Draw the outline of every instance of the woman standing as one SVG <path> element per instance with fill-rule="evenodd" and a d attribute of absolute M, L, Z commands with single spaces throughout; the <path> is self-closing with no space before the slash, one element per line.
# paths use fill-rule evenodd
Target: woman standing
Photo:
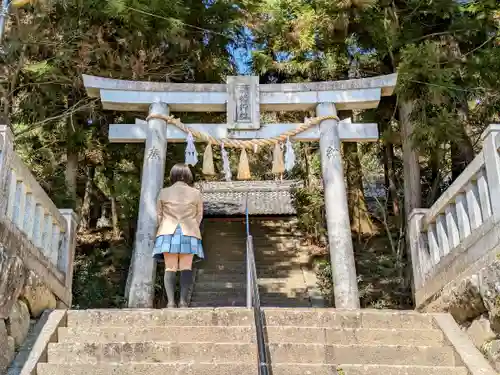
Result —
<path fill-rule="evenodd" d="M 159 261 L 165 261 L 165 273 L 164 280 L 169 308 L 176 307 L 175 298 L 176 274 L 180 271 L 181 289 L 179 307 L 183 308 L 188 307 L 187 299 L 192 282 L 192 266 L 194 257 L 204 258 L 204 254 L 201 239 L 200 225 L 203 217 L 203 205 L 201 192 L 193 187 L 193 176 L 188 166 L 184 164 L 177 164 L 170 170 L 170 181 L 172 185 L 161 190 L 157 201 L 158 229 L 152 256 Z"/>

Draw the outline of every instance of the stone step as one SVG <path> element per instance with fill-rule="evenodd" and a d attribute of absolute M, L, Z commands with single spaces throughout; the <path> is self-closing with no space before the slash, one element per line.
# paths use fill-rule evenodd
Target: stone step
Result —
<path fill-rule="evenodd" d="M 36 375 L 143 375 L 150 374 L 175 375 L 204 375 L 208 374 L 229 375 L 257 375 L 257 364 L 225 363 L 163 363 L 159 364 L 155 363 L 139 364 L 135 363 L 121 364 L 113 364 L 101 363 L 90 367 L 86 364 L 55 364 L 39 363 Z M 335 374 L 335 370 L 341 369 L 345 375 L 468 375 L 466 367 L 445 367 L 411 366 L 363 365 L 308 365 L 295 364 L 291 365 L 272 365 L 273 375 L 330 375 Z"/>
<path fill-rule="evenodd" d="M 230 281 L 241 282 L 246 281 L 246 270 L 242 270 L 238 272 L 234 272 L 209 270 L 199 270 L 202 271 L 197 274 L 197 281 L 202 282 L 220 282 L 218 281 L 227 282 L 232 282 Z M 274 278 L 278 277 L 285 281 L 285 282 L 291 279 L 291 270 L 272 270 L 274 269 L 264 270 L 261 269 L 257 271 L 259 281 L 261 281 L 270 278 Z"/>
<path fill-rule="evenodd" d="M 152 374 L 159 375 L 205 375 L 209 374 L 226 375 L 253 375 L 257 374 L 257 363 L 226 363 L 222 362 L 214 363 L 191 362 L 165 363 L 136 363 L 118 364 L 100 363 L 90 366 L 87 364 L 72 364 L 66 363 L 62 364 L 44 363 L 40 363 L 37 368 L 37 375 L 148 375 Z M 454 374 L 443 374 L 446 375 L 456 375 Z"/>
<path fill-rule="evenodd" d="M 278 299 L 283 297 L 288 298 L 308 298 L 307 289 L 304 287 L 300 288 L 296 287 L 285 287 L 278 286 L 266 285 L 264 286 L 260 285 L 259 288 L 262 298 L 265 294 L 269 298 L 277 297 Z M 201 298 L 205 298 L 209 299 L 227 295 L 231 296 L 238 295 L 246 295 L 246 288 L 231 289 L 225 288 L 201 289 L 196 286 L 195 287 L 193 294 L 198 296 Z"/>
<path fill-rule="evenodd" d="M 269 248 L 284 250 L 296 249 L 300 244 L 300 240 L 295 240 L 295 242 L 291 236 L 283 236 L 273 239 L 265 237 L 254 237 L 253 240 L 254 248 L 255 252 L 259 252 L 263 249 L 271 249 Z M 234 237 L 230 238 L 224 237 L 223 241 L 226 246 L 224 248 L 220 247 L 221 239 L 208 240 L 204 242 L 209 246 L 209 251 L 220 251 L 221 253 L 235 251 L 246 252 L 246 238 L 238 238 Z"/>
<path fill-rule="evenodd" d="M 426 329 L 422 330 L 410 329 L 402 329 L 398 330 L 386 329 L 369 329 L 331 328 L 293 327 L 287 326 L 283 327 L 273 326 L 266 327 L 267 338 L 267 342 L 272 343 L 304 343 L 333 344 L 352 345 L 359 344 L 382 345 L 400 345 L 441 347 L 447 345 L 442 332 L 436 329 Z"/>
<path fill-rule="evenodd" d="M 438 366 L 455 366 L 455 353 L 452 347 L 411 346 L 367 345 L 340 345 L 275 343 L 268 345 L 271 363 L 276 364 L 280 363 L 287 364 L 297 363 L 308 364 L 324 364 L 333 363 L 356 364 L 403 365 Z"/>
<path fill-rule="evenodd" d="M 340 328 L 401 329 L 434 329 L 438 328 L 435 324 L 432 316 L 411 311 L 396 311 L 390 312 L 386 311 L 365 309 L 355 311 L 351 310 L 331 309 L 269 309 L 264 309 L 264 314 L 267 326 L 286 326 L 309 327 Z"/>
<path fill-rule="evenodd" d="M 202 291 L 225 290 L 246 290 L 246 280 L 237 282 L 229 281 L 200 281 L 200 278 L 198 278 L 194 287 L 195 291 Z"/>
<path fill-rule="evenodd" d="M 296 227 L 290 226 L 268 227 L 256 226 L 250 225 L 250 234 L 257 237 L 262 236 L 268 235 L 283 236 L 290 235 L 297 232 Z M 220 238 L 243 238 L 247 235 L 246 231 L 246 227 L 243 222 L 241 226 L 229 227 L 227 231 L 221 231 L 219 226 L 214 227 L 212 230 L 218 232 Z M 207 232 L 205 229 L 202 234 Z M 205 227 L 206 229 L 210 227 Z"/>
<path fill-rule="evenodd" d="M 303 249 L 296 246 L 284 246 L 280 244 L 254 244 L 254 253 L 257 258 L 275 257 L 276 258 L 280 257 L 282 258 L 295 257 L 300 255 L 300 253 L 307 252 L 307 249 Z M 229 244 L 225 244 L 222 246 L 218 244 L 209 245 L 204 243 L 206 250 L 207 259 L 214 257 L 212 256 L 228 257 L 232 257 L 240 259 L 244 259 L 246 256 L 246 244 L 237 245 Z M 231 249 L 227 249 L 227 247 L 231 247 Z"/>
<path fill-rule="evenodd" d="M 205 263 L 206 264 L 201 263 L 199 268 L 206 270 L 211 270 L 215 272 L 226 271 L 226 270 L 233 271 L 246 271 L 246 263 L 244 260 L 238 261 L 227 261 L 224 259 L 219 259 L 218 261 L 211 264 L 209 262 Z M 294 267 L 295 265 L 295 269 L 300 269 L 301 262 L 297 260 L 297 261 L 285 259 L 286 260 L 280 259 L 275 262 L 271 262 L 264 267 L 257 260 L 256 264 L 258 270 L 262 268 L 267 268 L 272 266 L 272 270 L 276 269 L 285 268 L 289 269 Z M 209 255 L 207 253 L 207 258 Z"/>
<path fill-rule="evenodd" d="M 150 327 L 167 326 L 173 324 L 180 326 L 253 326 L 254 322 L 253 311 L 240 308 L 214 308 L 197 309 L 192 308 L 188 309 L 108 309 L 86 310 L 72 310 L 68 311 L 68 327 L 108 326 L 113 327 L 119 326 L 124 327 Z"/>
<path fill-rule="evenodd" d="M 92 364 L 104 362 L 115 362 L 119 363 L 142 362 L 154 363 L 169 362 L 185 362 L 195 360 L 201 362 L 215 363 L 230 360 L 236 360 L 242 363 L 256 363 L 257 359 L 256 345 L 252 343 L 239 343 L 233 342 L 229 343 L 197 342 L 193 343 L 187 342 L 125 342 L 103 343 L 66 343 L 48 344 L 48 363 L 54 363 L 64 364 L 69 363 Z"/>
<path fill-rule="evenodd" d="M 270 266 L 283 261 L 290 262 L 293 264 L 300 264 L 305 254 L 299 254 L 294 250 L 293 254 L 284 254 L 281 252 L 270 252 L 266 254 L 257 253 L 255 258 L 256 260 L 257 266 L 268 265 Z M 242 263 L 246 264 L 246 256 L 243 254 L 237 254 L 233 253 L 229 254 L 221 253 L 223 254 L 213 253 L 208 251 L 205 253 L 206 259 L 202 265 L 216 265 L 230 263 Z"/>
<path fill-rule="evenodd" d="M 220 300 L 237 298 L 246 296 L 246 291 L 243 289 L 236 289 L 232 290 L 228 289 L 226 290 L 204 291 L 200 291 L 195 288 L 193 292 L 192 298 L 198 298 L 204 300 Z"/>
<path fill-rule="evenodd" d="M 84 343 L 129 342 L 163 341 L 176 342 L 180 341 L 185 342 L 219 342 L 223 343 L 236 342 L 255 342 L 255 331 L 254 327 L 230 326 L 177 326 L 169 325 L 168 327 L 137 327 L 133 326 L 129 327 L 97 327 L 59 328 L 58 333 L 58 338 L 60 343 L 64 343 L 79 342 Z"/>
<path fill-rule="evenodd" d="M 212 307 L 242 307 L 246 306 L 246 299 L 242 297 L 238 298 L 240 297 L 228 300 L 221 299 L 217 300 L 199 300 L 193 299 L 190 304 L 190 306 L 195 308 Z M 284 298 L 280 300 L 275 299 L 267 300 L 263 297 L 261 297 L 261 306 L 265 307 L 274 308 L 306 308 L 311 307 L 311 302 L 308 300 L 286 299 Z"/>
<path fill-rule="evenodd" d="M 296 235 L 293 231 L 253 231 L 251 234 L 253 237 L 254 242 L 262 242 L 273 243 L 280 240 L 285 239 L 288 241 L 300 242 Z M 232 243 L 234 242 L 241 243 L 246 243 L 246 232 L 235 232 L 217 236 L 207 236 L 205 242 L 212 244 L 220 243 L 220 241 Z"/>
<path fill-rule="evenodd" d="M 237 277 L 246 277 L 246 265 L 244 268 L 243 266 L 238 269 L 228 269 L 224 266 L 220 266 L 210 266 L 210 268 L 206 267 L 197 269 L 197 273 L 199 278 L 206 276 L 212 279 L 223 278 L 227 278 L 228 276 Z M 299 264 L 288 267 L 283 267 L 265 266 L 257 267 L 257 274 L 259 279 L 264 278 L 281 278 L 286 279 L 290 275 L 292 271 L 297 271 L 301 268 Z"/>
<path fill-rule="evenodd" d="M 278 307 L 281 306 L 285 306 L 288 302 L 290 307 L 300 306 L 309 307 L 310 303 L 309 297 L 307 293 L 296 295 L 285 293 L 264 293 L 261 291 L 260 295 L 261 303 L 265 305 Z M 222 302 L 227 301 L 229 302 L 221 306 L 232 306 L 233 304 L 228 301 L 244 300 L 246 297 L 246 291 L 242 290 L 240 292 L 227 290 L 226 291 L 204 292 L 198 292 L 195 290 L 192 296 L 192 301 L 202 302 L 203 301 L 211 302 L 215 301 Z M 301 301 L 307 301 L 307 304 L 303 305 Z"/>
<path fill-rule="evenodd" d="M 274 258 L 267 258 L 263 260 L 256 259 L 256 263 L 257 271 L 261 271 L 269 270 L 273 271 L 277 269 L 290 271 L 294 270 L 297 271 L 306 266 L 306 261 L 301 257 L 283 259 L 283 257 L 278 257 Z M 237 259 L 227 258 L 219 255 L 216 261 L 209 260 L 203 261 L 198 264 L 198 269 L 208 270 L 214 272 L 240 272 L 246 270 L 246 261 L 243 259 Z M 233 266 L 234 264 L 238 264 L 237 266 Z M 270 274 L 271 278 L 274 275 Z M 282 263 L 286 261 L 286 264 Z"/>
<path fill-rule="evenodd" d="M 190 305 L 190 307 L 233 307 L 238 306 L 242 307 L 246 306 L 246 297 L 243 295 L 235 295 L 219 296 L 212 298 L 206 298 L 203 296 L 197 295 L 193 295 Z M 308 298 L 304 298 L 280 296 L 271 296 L 261 295 L 261 306 L 269 308 L 283 308 L 302 307 L 306 308 L 311 306 L 310 300 Z"/>
<path fill-rule="evenodd" d="M 210 307 L 214 308 L 223 307 L 246 307 L 246 299 L 242 297 L 237 297 L 232 299 L 226 300 L 197 300 L 194 296 L 190 303 L 190 307 L 195 308 L 203 308 Z"/>
<path fill-rule="evenodd" d="M 266 298 L 266 296 L 261 296 L 261 306 L 271 308 L 311 308 L 311 302 L 309 299 L 285 298 L 278 299 L 276 298 Z"/>
<path fill-rule="evenodd" d="M 230 274 L 223 274 L 217 275 L 213 274 L 213 275 L 204 274 L 202 275 L 197 275 L 196 280 L 195 286 L 202 283 L 235 283 L 246 284 L 246 275 L 242 274 L 236 274 L 238 275 Z"/>
<path fill-rule="evenodd" d="M 303 278 L 299 280 L 293 278 L 287 279 L 270 279 L 262 278 L 257 281 L 262 291 L 279 291 L 295 289 L 296 290 L 306 291 L 305 282 Z M 246 280 L 238 282 L 210 281 L 200 281 L 198 278 L 195 286 L 195 290 L 200 291 L 214 291 L 231 289 L 229 290 L 246 290 Z"/>
<path fill-rule="evenodd" d="M 273 375 L 303 375 L 307 374 L 314 375 L 330 375 L 334 374 L 351 375 L 468 375 L 468 370 L 464 367 L 420 366 L 392 365 L 352 365 L 348 364 L 332 365 L 310 365 L 296 364 L 290 365 L 286 364 L 282 365 L 272 365 L 272 371 Z"/>

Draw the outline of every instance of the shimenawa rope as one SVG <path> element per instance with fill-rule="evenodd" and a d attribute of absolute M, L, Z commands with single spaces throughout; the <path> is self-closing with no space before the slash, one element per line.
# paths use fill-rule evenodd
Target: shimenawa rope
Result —
<path fill-rule="evenodd" d="M 227 138 L 218 139 L 210 135 L 191 128 L 187 125 L 182 123 L 179 119 L 172 116 L 159 114 L 152 114 L 147 117 L 147 120 L 154 119 L 161 119 L 175 126 L 186 133 L 191 133 L 197 140 L 206 142 L 210 144 L 219 144 L 223 143 L 225 147 L 232 148 L 239 148 L 254 149 L 254 146 L 260 146 L 273 145 L 277 143 L 284 142 L 288 137 L 292 137 L 307 130 L 312 126 L 320 124 L 323 121 L 331 119 L 340 121 L 337 115 L 329 115 L 312 118 L 307 120 L 294 129 L 285 132 L 275 137 L 264 139 L 239 140 Z"/>

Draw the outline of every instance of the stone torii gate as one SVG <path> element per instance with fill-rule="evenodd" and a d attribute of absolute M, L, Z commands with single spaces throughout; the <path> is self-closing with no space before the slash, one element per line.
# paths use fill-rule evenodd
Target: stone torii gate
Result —
<path fill-rule="evenodd" d="M 109 141 L 119 143 L 145 143 L 145 154 L 142 175 L 138 226 L 128 281 L 128 307 L 152 307 L 154 290 L 155 263 L 151 255 L 156 228 L 156 199 L 164 180 L 167 142 L 185 142 L 187 135 L 177 127 L 153 115 L 167 115 L 171 112 L 227 112 L 227 122 L 220 124 L 187 124 L 192 129 L 206 133 L 219 139 L 267 139 L 296 128 L 299 124 L 260 124 L 260 111 L 288 111 L 315 110 L 317 116 L 337 115 L 337 110 L 357 110 L 377 107 L 382 96 L 392 95 L 397 79 L 397 74 L 376 77 L 341 81 L 309 83 L 261 84 L 257 76 L 232 76 L 227 78 L 227 84 L 190 84 L 127 81 L 84 75 L 82 79 L 90 97 L 100 97 L 104 109 L 126 111 L 149 111 L 150 121 L 136 120 L 135 124 L 111 124 L 109 131 Z M 331 258 L 336 308 L 359 308 L 359 301 L 343 167 L 340 150 L 342 141 L 366 142 L 378 140 L 378 124 L 363 124 L 327 119 L 292 138 L 296 141 L 319 141 L 324 184 L 325 204 L 329 246 Z"/>

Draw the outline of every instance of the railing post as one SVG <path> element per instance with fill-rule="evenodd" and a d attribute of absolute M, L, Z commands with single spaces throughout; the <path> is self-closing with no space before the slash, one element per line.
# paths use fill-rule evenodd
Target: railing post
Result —
<path fill-rule="evenodd" d="M 430 266 L 430 257 L 425 248 L 425 242 L 424 235 L 422 231 L 422 221 L 428 211 L 427 209 L 415 209 L 411 211 L 408 221 L 409 246 L 410 246 L 411 261 L 413 273 L 413 286 L 414 294 L 423 284 L 425 274 Z"/>
<path fill-rule="evenodd" d="M 482 136 L 483 144 L 483 150 L 485 162 L 486 175 L 489 189 L 489 194 L 491 202 L 492 213 L 497 221 L 500 219 L 500 157 L 499 153 L 500 141 L 500 124 L 491 124 L 485 131 Z"/>
<path fill-rule="evenodd" d="M 14 137 L 12 132 L 7 125 L 0 125 L 0 218 L 6 215 L 9 197 L 9 184 L 10 168 L 12 157 L 14 145 Z"/>
<path fill-rule="evenodd" d="M 78 221 L 77 215 L 75 213 L 72 209 L 59 209 L 60 212 L 67 222 L 67 231 L 63 238 L 64 238 L 59 249 L 58 260 L 58 269 L 65 273 L 65 284 L 68 289 L 72 290 L 73 271 L 75 250 L 76 246 L 76 233 Z"/>
<path fill-rule="evenodd" d="M 246 246 L 246 261 L 247 259 L 246 266 L 247 275 L 246 280 L 246 304 L 247 308 L 251 308 L 252 306 L 252 279 L 251 274 L 250 253 L 250 243 L 247 235 Z"/>
<path fill-rule="evenodd" d="M 249 212 L 248 205 L 248 193 L 247 191 L 245 202 L 245 217 L 246 239 L 246 253 L 247 279 L 246 302 L 247 308 L 252 308 L 252 287 L 253 289 L 252 280 L 252 268 L 251 257 L 253 249 L 251 248 L 252 244 L 250 234 Z"/>

